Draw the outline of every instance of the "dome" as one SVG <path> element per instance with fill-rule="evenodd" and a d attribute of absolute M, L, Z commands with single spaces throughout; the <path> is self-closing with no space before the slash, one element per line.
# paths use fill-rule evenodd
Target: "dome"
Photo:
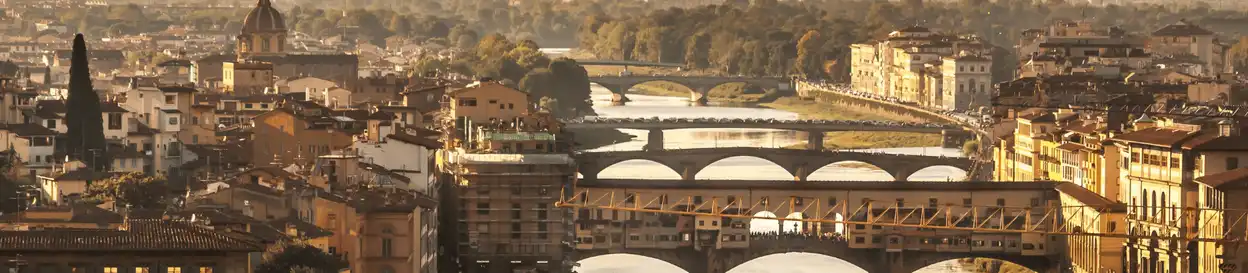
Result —
<path fill-rule="evenodd" d="M 286 32 L 286 28 L 284 20 L 280 12 L 274 9 L 270 0 L 259 0 L 256 7 L 248 13 L 243 22 L 242 34 L 255 33 Z"/>

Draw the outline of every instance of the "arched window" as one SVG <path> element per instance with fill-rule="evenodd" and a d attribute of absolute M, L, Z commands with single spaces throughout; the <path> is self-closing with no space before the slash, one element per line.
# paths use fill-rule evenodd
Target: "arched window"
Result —
<path fill-rule="evenodd" d="M 261 52 L 270 52 L 271 46 L 271 42 L 269 38 L 266 37 L 261 39 Z"/>

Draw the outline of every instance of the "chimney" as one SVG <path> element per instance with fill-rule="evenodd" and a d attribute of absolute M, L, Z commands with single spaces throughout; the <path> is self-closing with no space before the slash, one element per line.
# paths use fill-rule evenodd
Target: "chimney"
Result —
<path fill-rule="evenodd" d="M 1218 125 L 1219 137 L 1234 137 L 1239 136 L 1240 132 L 1239 131 L 1240 129 L 1236 121 L 1230 118 L 1228 118 L 1219 122 Z"/>
<path fill-rule="evenodd" d="M 1155 127 L 1155 121 L 1146 114 L 1142 114 L 1140 118 L 1136 119 L 1132 124 L 1134 130 L 1138 131 L 1139 130 L 1147 129 Z"/>

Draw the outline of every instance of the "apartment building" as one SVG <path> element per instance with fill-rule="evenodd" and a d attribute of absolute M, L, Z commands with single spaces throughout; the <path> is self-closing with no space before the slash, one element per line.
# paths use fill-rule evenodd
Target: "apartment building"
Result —
<path fill-rule="evenodd" d="M 570 214 L 553 206 L 561 191 L 570 187 L 577 172 L 565 144 L 558 142 L 561 128 L 553 118 L 545 113 L 529 113 L 527 93 L 492 82 L 481 82 L 462 89 L 450 92 L 443 119 L 438 121 L 443 127 L 445 149 L 439 155 L 439 168 L 450 175 L 450 184 L 455 188 L 442 200 L 459 209 L 458 221 L 449 222 L 442 227 L 457 231 L 456 250 L 463 272 L 556 272 L 566 270 L 574 260 L 563 243 L 574 241 L 568 221 Z"/>
<path fill-rule="evenodd" d="M 1056 113 L 1046 112 L 1031 112 L 1020 114 L 1016 133 L 1000 141 L 994 151 L 997 179 L 1020 181 L 1045 180 L 1069 182 L 1101 196 L 1123 210 L 1096 211 L 1068 211 L 1067 220 L 1075 219 L 1083 230 L 1097 229 L 1101 232 L 1124 232 L 1137 235 L 1157 236 L 1153 239 L 1131 239 L 1073 236 L 1066 237 L 1075 272 L 1215 272 L 1228 251 L 1215 243 L 1192 240 L 1202 238 L 1222 238 L 1225 224 L 1220 209 L 1227 207 L 1224 191 L 1234 190 L 1240 171 L 1239 159 L 1248 156 L 1248 146 L 1241 145 L 1246 138 L 1239 133 L 1242 126 L 1235 121 L 1201 117 L 1151 117 L 1143 114 L 1130 121 L 1123 121 L 1126 113 L 1090 114 L 1061 111 Z M 1085 202 L 1063 197 L 1063 204 L 1069 206 L 1092 205 Z"/>
<path fill-rule="evenodd" d="M 1149 50 L 1165 57 L 1195 57 L 1191 61 L 1180 63 L 1176 65 L 1188 65 L 1197 67 L 1193 72 L 1199 76 L 1214 77 L 1222 73 L 1231 73 L 1233 69 L 1227 59 L 1230 46 L 1219 42 L 1214 32 L 1205 29 L 1185 20 L 1179 21 L 1159 28 L 1150 35 L 1147 46 Z"/>
<path fill-rule="evenodd" d="M 964 110 L 987 105 L 992 94 L 990 87 L 992 79 L 992 61 L 988 53 L 992 47 L 973 36 L 954 36 L 935 32 L 927 28 L 916 26 L 893 31 L 884 41 L 855 44 L 851 46 L 851 87 L 857 91 L 869 93 L 881 98 L 936 108 L 954 110 Z"/>

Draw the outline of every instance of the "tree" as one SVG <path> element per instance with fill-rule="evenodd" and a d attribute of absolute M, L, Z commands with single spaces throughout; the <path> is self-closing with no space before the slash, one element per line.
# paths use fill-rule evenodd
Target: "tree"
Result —
<path fill-rule="evenodd" d="M 112 201 L 118 204 L 123 204 L 142 209 L 163 209 L 166 204 L 169 187 L 164 177 L 158 176 L 148 176 L 138 172 L 129 172 L 101 181 L 89 184 L 86 194 L 86 198 L 98 201 Z"/>
<path fill-rule="evenodd" d="M 327 253 L 302 241 L 281 241 L 267 249 L 255 271 L 257 273 L 289 273 L 296 272 L 335 273 L 348 266 L 347 262 L 336 256 Z"/>
<path fill-rule="evenodd" d="M 981 149 L 980 142 L 975 140 L 971 140 L 963 143 L 962 150 L 963 154 L 973 157 L 979 154 Z"/>
<path fill-rule="evenodd" d="M 807 78 L 821 78 L 822 59 L 819 53 L 823 43 L 821 34 L 815 30 L 809 30 L 799 40 L 797 44 L 797 58 L 794 67 L 795 72 Z"/>
<path fill-rule="evenodd" d="M 66 103 L 68 110 L 66 114 L 67 138 L 66 151 L 68 156 L 87 162 L 90 168 L 101 171 L 106 170 L 111 161 L 107 159 L 107 155 L 102 124 L 102 114 L 100 108 L 100 100 L 92 85 L 89 68 L 87 51 L 83 34 L 79 34 L 75 37 L 71 59 L 70 76 L 68 97 Z"/>

